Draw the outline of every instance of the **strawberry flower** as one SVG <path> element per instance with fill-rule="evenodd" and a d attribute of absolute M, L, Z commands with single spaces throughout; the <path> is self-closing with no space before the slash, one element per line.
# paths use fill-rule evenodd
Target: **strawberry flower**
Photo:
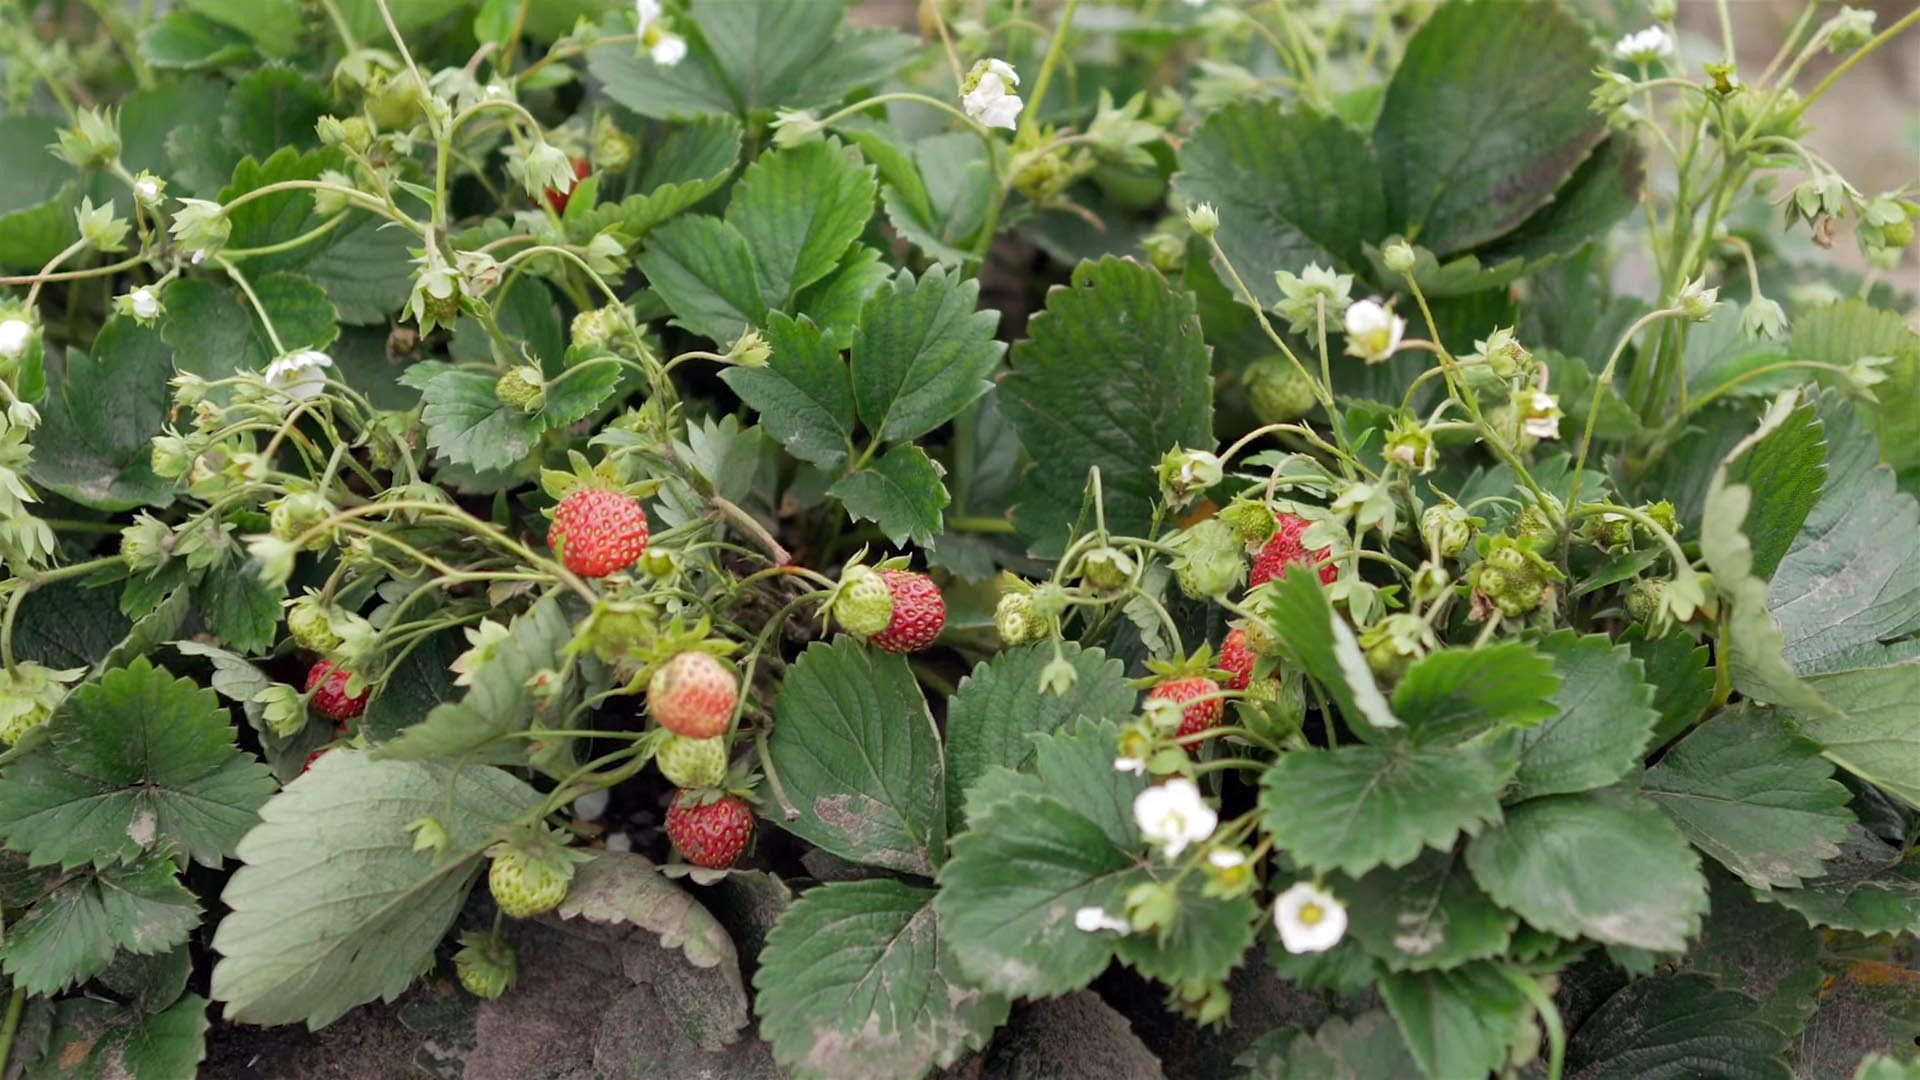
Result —
<path fill-rule="evenodd" d="M 1664 29 L 1658 26 L 1651 26 L 1645 29 L 1622 37 L 1614 46 L 1614 54 L 1616 58 L 1640 64 L 1647 64 L 1673 54 L 1674 49 L 1673 40 Z"/>
<path fill-rule="evenodd" d="M 665 67 L 677 65 L 687 55 L 687 45 L 684 38 L 667 30 L 660 0 L 636 0 L 637 34 L 655 64 Z"/>
<path fill-rule="evenodd" d="M 1021 81 L 1011 65 L 1000 59 L 988 59 L 976 62 L 963 84 L 962 104 L 969 117 L 987 127 L 1014 130 L 1018 116 L 1024 106 L 1023 100 L 1012 91 Z"/>
<path fill-rule="evenodd" d="M 1273 918 L 1283 945 L 1290 954 L 1320 953 L 1332 948 L 1343 938 L 1348 922 L 1347 911 L 1338 899 L 1309 882 L 1301 881 L 1290 887 L 1275 900 Z"/>
<path fill-rule="evenodd" d="M 1368 299 L 1353 303 L 1345 312 L 1344 325 L 1348 340 L 1346 353 L 1370 364 L 1382 362 L 1392 356 L 1400 347 L 1406 327 L 1406 320 L 1395 315 L 1377 300 Z"/>
<path fill-rule="evenodd" d="M 333 362 L 326 353 L 309 349 L 291 353 L 273 361 L 264 372 L 263 378 L 270 387 L 297 401 L 309 400 L 324 391 L 326 379 L 325 369 L 330 368 Z"/>
<path fill-rule="evenodd" d="M 0 359 L 14 360 L 22 356 L 26 351 L 34 335 L 34 329 L 31 323 L 22 318 L 10 318 L 0 322 Z"/>
<path fill-rule="evenodd" d="M 1148 788 L 1137 796 L 1134 803 L 1134 816 L 1143 836 L 1168 859 L 1173 859 L 1190 845 L 1203 842 L 1211 836 L 1218 822 L 1217 814 L 1204 800 L 1193 782 L 1185 778 L 1175 778 L 1163 784 Z"/>

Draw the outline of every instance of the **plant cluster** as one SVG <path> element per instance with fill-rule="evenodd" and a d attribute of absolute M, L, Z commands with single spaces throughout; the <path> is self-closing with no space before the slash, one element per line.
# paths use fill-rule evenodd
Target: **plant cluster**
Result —
<path fill-rule="evenodd" d="M 1915 192 L 1864 193 L 1806 144 L 1806 107 L 1913 23 L 1810 1 L 1764 70 L 1740 70 L 1725 0 L 1713 40 L 1680 36 L 1672 0 L 1629 11 L 1540 0 L 1131 2 L 927 0 L 921 38 L 850 24 L 839 0 L 186 0 L 157 15 L 110 2 L 46 0 L 0 12 L 8 175 L 0 181 L 0 862 L 1 1076 L 187 1078 L 208 1054 L 211 1001 L 231 1024 L 326 1026 L 367 1002 L 399 1000 L 432 1075 L 461 1075 L 530 1009 L 584 1015 L 570 1075 L 919 1078 L 959 1064 L 984 1075 L 1335 1077 L 1912 1076 L 1920 982 L 1920 343 L 1890 272 L 1911 267 Z M 1848 233 L 1868 273 L 1840 271 L 1821 251 Z M 1098 1029 L 1115 1057 L 1074 1063 L 1071 1048 Z M 588 984 L 612 1006 L 555 998 Z"/>

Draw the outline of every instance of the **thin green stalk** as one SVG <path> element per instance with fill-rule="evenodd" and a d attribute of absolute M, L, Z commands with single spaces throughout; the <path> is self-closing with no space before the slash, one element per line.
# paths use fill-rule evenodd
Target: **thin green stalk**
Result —
<path fill-rule="evenodd" d="M 1034 82 L 1031 95 L 1022 114 L 1020 132 L 1021 136 L 1029 136 L 1037 127 L 1037 118 L 1042 108 L 1055 69 L 1064 50 L 1064 44 L 1069 35 L 1073 19 L 1079 4 L 1079 0 L 1067 0 L 1060 19 L 1055 28 L 1039 73 Z"/>
<path fill-rule="evenodd" d="M 1841 77 L 1849 70 L 1898 34 L 1920 22 L 1920 5 L 1916 5 L 1914 9 L 1869 41 L 1840 63 L 1805 96 L 1791 112 L 1790 117 L 1797 118 L 1816 100 L 1820 97 Z"/>

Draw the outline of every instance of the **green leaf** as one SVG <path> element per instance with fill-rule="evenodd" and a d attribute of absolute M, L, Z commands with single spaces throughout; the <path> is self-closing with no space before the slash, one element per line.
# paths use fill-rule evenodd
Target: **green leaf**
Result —
<path fill-rule="evenodd" d="M 1711 704 L 1714 680 L 1710 649 L 1681 630 L 1659 637 L 1649 637 L 1641 626 L 1630 628 L 1618 638 L 1642 664 L 1644 682 L 1656 689 L 1653 705 L 1659 716 L 1648 748 L 1661 746 L 1694 724 Z"/>
<path fill-rule="evenodd" d="M 876 184 L 872 171 L 853 149 L 834 141 L 820 141 L 764 155 L 747 168 L 733 189 L 724 220 L 738 230 L 753 253 L 761 294 L 774 307 L 784 308 L 799 290 L 829 275 L 872 216 Z"/>
<path fill-rule="evenodd" d="M 227 216 L 231 229 L 226 247 L 234 251 L 282 244 L 298 238 L 320 223 L 310 191 L 291 190 L 256 198 L 232 210 Z M 263 160 L 245 157 L 235 166 L 231 182 L 219 191 L 218 199 L 223 205 L 234 201 L 243 194 L 288 180 L 315 180 L 337 153 L 302 152 L 286 146 Z M 314 245 L 303 245 L 280 253 L 249 258 L 244 269 L 250 277 L 266 271 L 302 264 L 317 252 Z"/>
<path fill-rule="evenodd" d="M 733 93 L 705 55 L 692 53 L 681 64 L 665 67 L 655 64 L 642 48 L 635 47 L 596 48 L 589 52 L 587 67 L 611 100 L 643 117 L 660 120 L 733 114 L 737 111 Z"/>
<path fill-rule="evenodd" d="M 1038 551 L 1060 552 L 1093 467 L 1101 470 L 1108 524 L 1116 532 L 1137 534 L 1147 527 L 1159 491 L 1154 469 L 1165 451 L 1177 445 L 1198 448 L 1213 446 L 1210 365 L 1191 294 L 1173 291 L 1155 270 L 1129 260 L 1109 258 L 1076 266 L 1068 286 L 1049 291 L 1046 311 L 1028 322 L 1028 339 L 1013 348 L 1012 371 L 1000 381 L 1000 403 L 1033 462 L 1024 479 L 1014 521 Z"/>
<path fill-rule="evenodd" d="M 760 0 L 752 4 L 722 4 L 698 9 L 698 25 L 726 82 L 736 89 L 740 112 L 747 113 L 784 106 L 798 108 L 838 101 L 853 87 L 883 79 L 911 53 L 913 43 L 890 31 L 853 30 L 843 27 L 844 0 Z"/>
<path fill-rule="evenodd" d="M 0 178 L 0 213 L 10 213 L 40 206 L 61 193 L 74 178 L 73 168 L 48 152 L 47 147 L 56 142 L 58 131 L 65 125 L 55 116 L 10 112 L 0 116 L 0 151 L 4 151 L 9 167 Z"/>
<path fill-rule="evenodd" d="M 1658 716 L 1651 707 L 1654 692 L 1642 680 L 1642 669 L 1627 647 L 1615 645 L 1603 635 L 1578 636 L 1564 629 L 1540 641 L 1538 648 L 1552 658 L 1561 683 L 1552 700 L 1557 712 L 1538 727 L 1521 733 L 1522 749 L 1515 789 L 1506 796 L 1509 803 L 1544 795 L 1582 791 L 1609 785 L 1638 767 Z"/>
<path fill-rule="evenodd" d="M 1529 5 L 1521 0 L 1482 0 L 1441 5 L 1410 40 L 1389 84 L 1373 138 L 1394 220 L 1416 241 L 1444 257 L 1511 232 L 1545 204 L 1606 136 L 1605 122 L 1588 107 L 1593 70 L 1604 65 L 1590 32 L 1561 7 Z"/>
<path fill-rule="evenodd" d="M 1567 1073 L 1588 1080 L 1691 1080 L 1705 1076 L 1767 1080 L 1790 1080 L 1792 1075 L 1779 1059 L 1787 1036 L 1754 1016 L 1754 1001 L 1741 993 L 1715 988 L 1707 977 L 1691 974 L 1661 974 L 1631 982 L 1606 1001 L 1571 1035 L 1567 1051 Z"/>
<path fill-rule="evenodd" d="M 34 455 L 28 475 L 45 487 L 93 509 L 115 511 L 170 502 L 172 484 L 156 477 L 150 469 L 151 438 L 163 430 L 171 404 L 172 355 L 157 330 L 142 327 L 129 318 L 115 316 L 97 333 L 91 354 L 49 350 L 45 358 L 48 393 L 41 405 L 44 420 L 34 436 Z"/>
<path fill-rule="evenodd" d="M 162 69 L 193 70 L 244 64 L 255 56 L 247 35 L 190 10 L 175 10 L 147 26 L 139 38 L 141 54 L 149 66 Z"/>
<path fill-rule="evenodd" d="M 910 540 L 917 546 L 927 547 L 942 528 L 942 510 L 952 501 L 942 480 L 943 471 L 917 444 L 898 442 L 872 465 L 846 474 L 829 489 L 828 494 L 841 500 L 852 519 L 873 521 L 892 544 L 901 545 Z"/>
<path fill-rule="evenodd" d="M 35 274 L 78 237 L 72 210 L 72 188 L 66 188 L 38 205 L 0 213 L 0 268 L 22 274 Z"/>
<path fill-rule="evenodd" d="M 387 326 L 389 317 L 405 307 L 411 290 L 414 265 L 409 250 L 413 242 L 412 235 L 396 227 L 382 228 L 369 217 L 359 224 L 349 224 L 337 234 L 339 238 L 322 250 L 302 269 L 336 307 L 339 321 L 355 325 Z"/>
<path fill-rule="evenodd" d="M 1445 749 L 1354 745 L 1331 750 L 1310 749 L 1283 754 L 1262 776 L 1260 801 L 1264 826 L 1280 849 L 1302 866 L 1357 875 L 1381 865 L 1398 868 L 1416 860 L 1423 848 L 1447 849 L 1462 832 L 1473 835 L 1500 819 L 1499 792 L 1513 770 L 1513 758 L 1496 744 Z"/>
<path fill-rule="evenodd" d="M 759 427 L 741 428 L 738 417 L 726 416 L 716 419 L 695 420 L 686 426 L 686 442 L 675 442 L 675 449 L 694 472 L 709 483 L 720 496 L 736 501 L 746 500 L 770 446 Z"/>
<path fill-rule="evenodd" d="M 1274 272 L 1299 273 L 1310 263 L 1347 271 L 1365 267 L 1361 242 L 1384 239 L 1389 229 L 1381 171 L 1363 133 L 1341 120 L 1302 106 L 1284 107 L 1274 100 L 1228 106 L 1212 113 L 1180 150 L 1175 188 L 1190 205 L 1208 201 L 1217 207 L 1222 225 L 1216 237 L 1235 269 L 1262 304 L 1270 305 L 1281 299 Z"/>
<path fill-rule="evenodd" d="M 1800 913 L 1811 924 L 1866 934 L 1920 934 L 1920 858 L 1903 858 L 1900 850 L 1856 827 L 1842 847 L 1842 855 L 1827 865 L 1827 876 L 1809 882 L 1801 889 L 1778 889 L 1759 895 Z"/>
<path fill-rule="evenodd" d="M 1497 964 L 1481 963 L 1441 972 L 1387 974 L 1380 979 L 1379 990 L 1417 1063 L 1429 1080 L 1449 1080 L 1496 1072 L 1507 1058 L 1508 1050 L 1522 1035 L 1523 1025 L 1530 1017 L 1526 998 Z"/>
<path fill-rule="evenodd" d="M 429 636 L 408 648 L 390 667 L 359 720 L 358 728 L 377 743 L 393 738 L 441 705 L 458 700 L 465 691 L 454 684 L 450 665 L 468 646 L 458 629 L 450 629 Z"/>
<path fill-rule="evenodd" d="M 1028 736 L 1033 756 L 1017 773 L 1004 766 L 991 767 L 968 791 L 967 814 L 977 816 L 999 800 L 1019 794 L 1043 794 L 1060 800 L 1099 827 L 1114 847 L 1125 852 L 1138 849 L 1142 842 L 1133 814 L 1133 802 L 1146 785 L 1144 778 L 1112 767 L 1120 727 L 1114 718 L 1092 718 L 1080 716 L 1069 725 Z"/>
<path fill-rule="evenodd" d="M 1784 660 L 1802 677 L 1833 669 L 1832 664 L 1858 647 L 1902 636 L 1920 628 L 1920 502 L 1897 489 L 1893 472 L 1879 462 L 1879 443 L 1860 426 L 1847 399 L 1829 390 L 1819 401 L 1820 420 L 1827 437 L 1826 489 L 1770 579 L 1766 610 L 1781 629 Z M 1748 514 L 1747 535 L 1753 538 L 1755 509 Z M 1766 573 L 1756 555 L 1755 574 Z"/>
<path fill-rule="evenodd" d="M 129 1009 L 117 1004 L 84 997 L 69 998 L 56 1003 L 48 1053 L 31 1074 L 38 1080 L 167 1080 L 194 1076 L 205 1055 L 205 1038 L 208 1025 L 207 1000 L 196 995 L 187 995 L 157 1014 Z"/>
<path fill-rule="evenodd" d="M 1403 726 L 1380 691 L 1345 617 L 1336 614 L 1316 573 L 1294 566 L 1284 577 L 1269 585 L 1265 610 L 1270 630 L 1286 655 L 1327 690 L 1350 725 L 1370 742 L 1380 738 L 1379 731 Z"/>
<path fill-rule="evenodd" d="M 1084 932 L 1075 926 L 1075 912 L 1081 907 L 1098 906 L 1113 914 L 1123 911 L 1127 889 L 1148 879 L 1137 852 L 1118 849 L 1098 824 L 1056 798 L 1023 793 L 991 804 L 973 816 L 969 830 L 954 839 L 950 858 L 942 870 L 935 905 L 963 975 L 976 986 L 1010 996 L 1052 996 L 1084 986 L 1106 968 L 1115 950 L 1113 934 Z"/>
<path fill-rule="evenodd" d="M 487 767 L 373 760 L 362 752 L 342 748 L 325 754 L 262 809 L 261 822 L 239 845 L 242 866 L 228 882 L 221 900 L 230 910 L 215 932 L 212 947 L 222 955 L 212 975 L 212 997 L 225 1002 L 229 1021 L 265 1024 L 304 1022 L 317 1029 L 376 996 L 391 1001 L 431 963 L 432 954 L 466 897 L 495 826 L 535 807 L 541 796 L 506 772 Z M 407 823 L 424 816 L 434 816 L 449 834 L 448 856 L 415 851 Z"/>
<path fill-rule="evenodd" d="M 964 794 L 992 765 L 1025 771 L 1035 758 L 1035 735 L 1048 733 L 1069 724 L 1076 716 L 1121 721 L 1131 710 L 1137 695 L 1125 680 L 1123 665 L 1098 649 L 1067 642 L 1061 645 L 1061 655 L 1077 673 L 1074 685 L 1062 696 L 1042 691 L 1039 674 L 1055 658 L 1052 647 L 1044 644 L 1009 649 L 976 666 L 949 700 L 946 722 L 947 807 L 956 831 L 964 822 Z M 1104 754 L 1109 772 L 1114 751 L 1109 745 Z"/>
<path fill-rule="evenodd" d="M 1005 346 L 993 338 L 999 319 L 998 312 L 976 310 L 979 283 L 936 267 L 917 279 L 905 269 L 868 300 L 853 335 L 850 364 L 859 417 L 879 439 L 914 439 L 945 423 L 986 392 Z"/>
<path fill-rule="evenodd" d="M 732 342 L 746 328 L 764 321 L 768 305 L 760 286 L 755 259 L 744 236 L 729 223 L 699 214 L 678 217 L 648 234 L 646 246 L 635 259 L 651 285 L 674 312 L 676 324 L 723 345 Z"/>
<path fill-rule="evenodd" d="M 1709 877 L 1711 905 L 1700 935 L 1685 957 L 1685 968 L 1712 976 L 1723 989 L 1737 990 L 1758 1002 L 1757 1017 L 1788 1034 L 1800 1029 L 1814 1009 L 1814 998 L 1824 979 L 1818 962 L 1823 949 L 1821 938 L 1798 913 L 1757 899 L 1750 889 L 1726 873 L 1710 873 Z"/>
<path fill-rule="evenodd" d="M 739 160 L 743 129 L 731 117 L 709 115 L 675 128 L 659 145 L 640 157 L 630 189 L 634 192 L 617 205 L 618 220 L 624 233 L 636 238 L 705 199 L 724 185 Z"/>
<path fill-rule="evenodd" d="M 188 947 L 184 944 L 162 953 L 147 955 L 120 952 L 99 977 L 99 981 L 117 994 L 126 997 L 142 1012 L 158 1012 L 177 1001 L 185 991 L 187 982 L 192 973 L 192 956 Z"/>
<path fill-rule="evenodd" d="M 851 1076 L 917 1076 L 952 1064 L 967 1052 L 982 1047 L 1009 1013 L 1006 998 L 970 987 L 960 977 L 951 947 L 943 940 L 931 890 L 880 879 L 829 884 L 805 892 L 783 915 L 768 938 L 755 979 L 762 1035 L 772 1044 L 775 1057 L 798 1077 L 825 1080 Z"/>
<path fill-rule="evenodd" d="M 1119 959 L 1143 975 L 1170 986 L 1188 983 L 1225 982 L 1253 944 L 1261 920 L 1259 907 L 1249 895 L 1226 899 L 1204 895 L 1205 874 L 1193 873 L 1166 883 L 1174 896 L 1175 912 L 1172 925 L 1163 931 L 1117 937 L 1113 946 Z"/>
<path fill-rule="evenodd" d="M 1756 888 L 1799 886 L 1803 879 L 1822 875 L 1822 862 L 1837 855 L 1852 819 L 1847 788 L 1832 778 L 1832 766 L 1819 758 L 1820 746 L 1797 735 L 1769 710 L 1745 704 L 1721 713 L 1692 732 L 1644 774 L 1643 793 L 1664 810 L 1693 844 Z M 1920 759 L 1919 745 L 1909 752 L 1908 760 Z M 1901 701 L 1902 710 L 1911 711 L 1911 695 Z"/>
<path fill-rule="evenodd" d="M 194 605 L 206 622 L 208 630 L 222 643 L 241 653 L 262 653 L 268 651 L 276 639 L 285 587 L 267 585 L 239 562 L 207 573 L 195 584 L 193 592 Z"/>
<path fill-rule="evenodd" d="M 879 250 L 857 243 L 848 249 L 834 270 L 828 277 L 797 294 L 791 303 L 796 317 L 804 316 L 813 320 L 821 327 L 822 333 L 837 343 L 850 341 L 865 305 L 890 279 L 890 269 Z"/>
<path fill-rule="evenodd" d="M 239 153 L 263 159 L 284 148 L 306 151 L 320 145 L 314 123 L 329 110 L 329 100 L 316 78 L 274 61 L 247 74 L 230 89 L 221 118 L 221 130 L 226 142 Z"/>
<path fill-rule="evenodd" d="M 452 463 L 487 470 L 510 468 L 525 459 L 539 438 L 543 424 L 538 416 L 502 402 L 495 393 L 496 374 L 450 368 L 434 376 L 422 390 L 423 409 L 421 417 L 426 426 L 429 446 Z"/>
<path fill-rule="evenodd" d="M 1498 957 L 1505 952 L 1517 919 L 1499 908 L 1474 883 L 1460 854 L 1449 850 L 1424 851 L 1415 861 L 1400 868 L 1378 867 L 1357 880 L 1334 887 L 1350 911 L 1350 934 L 1393 972 L 1451 969 L 1469 961 Z"/>
<path fill-rule="evenodd" d="M 1411 1077 L 1417 1068 L 1391 1015 L 1376 1008 L 1349 1020 L 1336 1015 L 1326 1020 L 1310 1037 L 1295 1029 L 1279 1029 L 1268 1034 L 1235 1062 L 1255 1067 L 1245 1080 L 1362 1080 L 1366 1078 Z"/>
<path fill-rule="evenodd" d="M 1756 497 L 1752 487 L 1727 480 L 1732 465 L 1779 429 L 1792 413 L 1793 397 L 1783 396 L 1775 402 L 1752 433 L 1736 442 L 1726 453 L 1712 475 L 1703 504 L 1700 527 L 1700 551 L 1713 577 L 1713 587 L 1719 598 L 1722 629 L 1716 646 L 1726 652 L 1734 686 L 1756 701 L 1790 707 L 1803 712 L 1825 712 L 1831 709 L 1799 676 L 1784 658 L 1784 638 L 1780 627 L 1767 611 L 1768 584 L 1754 573 L 1754 549 L 1743 530 Z"/>
<path fill-rule="evenodd" d="M 1470 735 L 1494 726 L 1533 727 L 1558 711 L 1550 699 L 1561 683 L 1550 659 L 1524 643 L 1511 642 L 1475 649 L 1447 649 L 1429 654 L 1411 667 L 1395 689 L 1391 709 L 1408 726 L 1410 738 L 1417 743 L 1428 744 Z"/>
<path fill-rule="evenodd" d="M 1920 700 L 1920 663 L 1905 664 L 1846 672 L 1812 679 L 1809 684 L 1834 708 L 1829 712 L 1794 712 L 1793 727 L 1815 743 L 1828 758 L 1854 774 L 1913 805 L 1920 806 L 1920 725 L 1915 718 L 1915 703 Z"/>
<path fill-rule="evenodd" d="M 103 971 L 118 951 L 141 954 L 161 953 L 184 943 L 200 917 L 194 896 L 179 882 L 174 865 L 166 858 L 148 857 L 135 862 L 60 875 L 18 921 L 10 926 L 0 957 L 13 984 L 33 994 L 51 995 Z"/>
<path fill-rule="evenodd" d="M 304 38 L 302 17 L 297 0 L 185 0 L 184 6 L 218 23 L 246 33 L 266 53 L 283 56 L 296 54 Z"/>
<path fill-rule="evenodd" d="M 970 259 L 972 246 L 991 205 L 995 184 L 991 162 L 980 140 L 970 133 L 952 132 L 924 137 L 913 144 L 910 164 L 903 159 L 901 179 L 888 183 L 881 197 L 893 228 L 928 257 L 954 268 Z M 877 136 L 862 140 L 849 131 L 871 156 L 878 145 Z"/>
<path fill-rule="evenodd" d="M 1467 847 L 1467 862 L 1476 882 L 1501 906 L 1513 911 L 1536 928 L 1568 938 L 1586 936 L 1602 943 L 1677 953 L 1697 929 L 1708 898 L 1698 859 L 1678 830 L 1650 802 L 1628 793 L 1609 791 L 1538 798 L 1507 809 L 1505 822 L 1474 838 Z"/>
<path fill-rule="evenodd" d="M 87 587 L 69 578 L 33 590 L 22 599 L 17 610 L 12 644 L 16 659 L 37 662 L 53 669 L 91 668 L 108 656 L 129 632 L 133 624 L 119 612 L 112 589 Z"/>
<path fill-rule="evenodd" d="M 548 381 L 544 404 L 539 414 L 540 423 L 549 429 L 565 428 L 591 415 L 616 398 L 616 391 L 623 378 L 624 367 L 611 357 L 591 357 L 570 366 Z"/>
<path fill-rule="evenodd" d="M 1728 481 L 1745 485 L 1754 492 L 1743 530 L 1753 548 L 1753 575 L 1770 579 L 1821 496 L 1825 471 L 1821 426 L 1811 401 L 1793 410 L 1779 427 L 1753 447 L 1752 451 L 1729 466 Z"/>
<path fill-rule="evenodd" d="M 841 638 L 832 643 L 817 642 L 807 648 L 788 673 L 773 704 L 777 721 L 767 743 L 772 764 L 800 817 L 782 822 L 785 829 L 838 855 L 861 863 L 930 876 L 941 860 L 945 831 L 945 791 L 938 732 L 905 658 L 871 651 L 852 639 Z"/>
<path fill-rule="evenodd" d="M 1604 234 L 1638 205 L 1645 174 L 1645 157 L 1637 140 L 1626 134 L 1614 134 L 1602 142 L 1560 187 L 1549 202 L 1525 220 L 1519 227 L 1491 244 L 1482 255 L 1489 264 L 1518 257 L 1532 263 L 1571 253 Z"/>
<path fill-rule="evenodd" d="M 31 865 L 59 864 L 62 868 L 133 860 L 144 853 L 176 849 L 203 865 L 218 866 L 248 828 L 275 785 L 264 767 L 236 748 L 233 729 L 213 693 L 140 659 L 74 691 L 51 725 L 47 744 L 12 762 L 0 780 L 0 831 L 10 848 L 27 854 Z"/>
<path fill-rule="evenodd" d="M 851 377 L 833 342 L 808 318 L 793 319 L 778 311 L 769 314 L 765 335 L 774 352 L 766 368 L 727 367 L 720 376 L 760 416 L 763 427 L 793 456 L 833 471 L 848 457 L 855 423 L 855 405 Z"/>
<path fill-rule="evenodd" d="M 1920 412 L 1913 404 L 1920 401 L 1920 340 L 1897 312 L 1875 308 L 1860 299 L 1849 298 L 1796 313 L 1787 352 L 1796 359 L 1845 366 L 1865 357 L 1892 357 L 1893 363 L 1881 369 L 1888 379 L 1874 389 L 1880 401 L 1861 408 L 1870 417 L 1887 465 L 1899 470 L 1920 464 Z"/>
<path fill-rule="evenodd" d="M 477 669 L 463 698 L 438 704 L 397 738 L 375 749 L 375 758 L 414 761 L 450 758 L 499 764 L 524 763 L 527 748 L 524 741 L 504 737 L 528 729 L 534 714 L 534 698 L 527 681 L 538 671 L 557 668 L 573 630 L 555 598 L 542 600 L 510 621 L 508 638 L 498 645 L 492 657 Z"/>

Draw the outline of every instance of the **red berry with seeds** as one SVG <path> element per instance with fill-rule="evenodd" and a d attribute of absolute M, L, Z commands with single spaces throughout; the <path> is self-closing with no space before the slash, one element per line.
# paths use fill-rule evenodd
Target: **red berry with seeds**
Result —
<path fill-rule="evenodd" d="M 665 728 L 675 734 L 694 739 L 709 739 L 724 734 L 728 729 L 738 699 L 739 679 L 722 661 L 707 652 L 687 651 L 676 655 L 654 673 L 648 684 L 647 711 Z"/>
<path fill-rule="evenodd" d="M 908 571 L 888 569 L 879 572 L 892 597 L 892 610 L 887 627 L 869 639 L 872 644 L 886 652 L 903 653 L 920 651 L 930 646 L 942 630 L 945 619 L 945 604 L 937 585 L 926 575 Z"/>
<path fill-rule="evenodd" d="M 548 187 L 543 194 L 546 201 L 556 214 L 563 214 L 570 200 L 573 188 L 565 192 Z M 591 172 L 591 162 L 585 157 L 576 156 L 570 160 L 576 180 L 584 180 Z"/>
<path fill-rule="evenodd" d="M 648 517 L 639 502 L 621 492 L 598 488 L 581 488 L 567 495 L 555 509 L 547 539 L 549 547 L 561 553 L 565 566 L 574 573 L 589 578 L 599 578 L 628 567 L 645 552 L 649 533 Z"/>
<path fill-rule="evenodd" d="M 319 714 L 336 721 L 346 721 L 356 718 L 363 713 L 370 694 L 370 688 L 364 689 L 357 695 L 349 695 L 346 688 L 352 674 L 324 659 L 313 665 L 308 674 L 304 689 L 312 693 L 310 704 Z"/>
<path fill-rule="evenodd" d="M 1219 693 L 1221 687 L 1212 679 L 1198 675 L 1178 677 L 1161 683 L 1152 688 L 1147 695 L 1150 700 L 1164 700 L 1176 703 L 1185 703 L 1204 696 L 1208 699 L 1186 705 L 1182 711 L 1182 722 L 1177 733 L 1178 738 L 1200 733 L 1217 725 L 1223 713 L 1223 701 L 1218 697 L 1209 697 Z"/>
<path fill-rule="evenodd" d="M 1250 683 L 1256 658 L 1247 643 L 1247 635 L 1243 629 L 1235 628 L 1227 635 L 1220 648 L 1218 667 L 1230 673 L 1225 687 L 1232 690 L 1245 690 Z"/>
<path fill-rule="evenodd" d="M 711 869 L 723 869 L 732 865 L 745 850 L 752 837 L 754 826 L 752 811 L 742 799 L 728 794 L 707 802 L 703 793 L 683 789 L 677 792 L 666 816 L 665 829 L 672 844 L 689 863 Z"/>
<path fill-rule="evenodd" d="M 1316 563 L 1322 584 L 1331 584 L 1338 576 L 1338 568 L 1329 561 L 1331 550 L 1324 548 L 1309 552 L 1301 542 L 1301 536 L 1310 522 L 1293 514 L 1276 513 L 1276 532 L 1253 559 L 1249 587 L 1256 588 L 1268 581 L 1285 576 L 1287 566 L 1298 564 L 1312 568 Z"/>

